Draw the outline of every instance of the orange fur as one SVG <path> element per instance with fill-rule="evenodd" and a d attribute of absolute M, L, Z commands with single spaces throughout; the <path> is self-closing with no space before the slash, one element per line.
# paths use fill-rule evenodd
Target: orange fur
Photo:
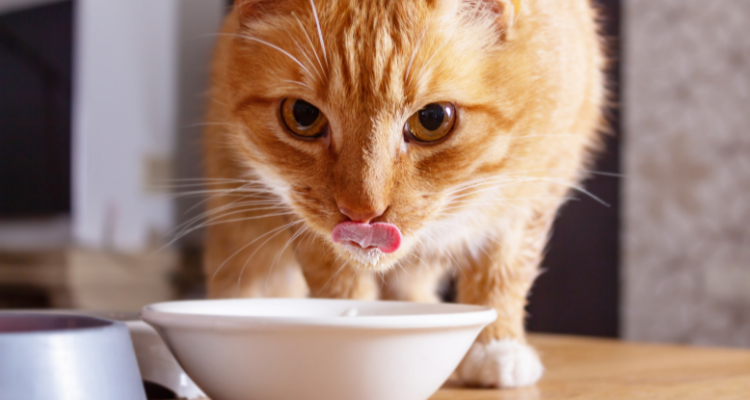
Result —
<path fill-rule="evenodd" d="M 210 124 L 205 137 L 207 175 L 216 194 L 209 200 L 209 209 L 236 222 L 212 225 L 208 230 L 206 263 L 211 297 L 305 295 L 300 266 L 312 296 L 359 298 L 395 298 L 432 302 L 441 273 L 456 270 L 459 302 L 496 307 L 501 317 L 480 335 L 479 342 L 510 338 L 523 342 L 525 297 L 536 275 L 550 225 L 567 192 L 581 179 L 591 150 L 596 144 L 604 95 L 602 70 L 604 65 L 592 7 L 587 0 L 314 0 L 314 11 L 309 0 L 239 0 L 237 11 L 229 15 L 219 42 L 214 64 Z M 376 220 L 398 225 L 404 237 L 400 250 L 381 256 L 376 265 L 365 263 L 329 240 L 333 227 L 347 218 L 338 211 L 341 202 L 358 212 L 386 209 Z M 452 102 L 457 106 L 457 123 L 450 137 L 427 147 L 404 142 L 402 128 L 407 118 L 427 103 Z M 284 130 L 279 111 L 282 99 L 289 97 L 300 98 L 318 107 L 330 121 L 330 134 L 326 140 L 302 141 Z M 389 288 L 380 290 L 382 279 Z"/>

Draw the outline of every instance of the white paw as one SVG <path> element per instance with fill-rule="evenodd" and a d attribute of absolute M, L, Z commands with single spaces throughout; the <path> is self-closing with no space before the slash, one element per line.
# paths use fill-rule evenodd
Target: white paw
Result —
<path fill-rule="evenodd" d="M 531 385 L 538 381 L 541 377 L 544 369 L 537 354 L 532 347 L 514 340 L 496 340 L 486 344 L 475 342 L 456 371 L 458 377 L 464 385 L 475 385 L 487 387 L 513 388 Z"/>

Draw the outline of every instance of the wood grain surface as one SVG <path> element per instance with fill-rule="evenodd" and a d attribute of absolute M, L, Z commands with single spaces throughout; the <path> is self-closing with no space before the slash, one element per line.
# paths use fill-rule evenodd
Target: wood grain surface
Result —
<path fill-rule="evenodd" d="M 677 399 L 682 400 L 750 400 L 750 351 L 744 350 L 716 349 L 628 343 L 611 340 L 545 335 L 531 335 L 530 342 L 538 349 L 546 368 L 546 374 L 535 387 L 511 390 L 494 390 L 445 387 L 429 400 L 605 400 Z"/>

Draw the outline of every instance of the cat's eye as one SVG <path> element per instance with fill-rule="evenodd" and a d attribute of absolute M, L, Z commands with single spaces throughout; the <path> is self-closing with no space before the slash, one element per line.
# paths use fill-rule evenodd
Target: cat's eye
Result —
<path fill-rule="evenodd" d="M 323 136 L 327 132 L 328 122 L 324 114 L 315 106 L 301 99 L 288 98 L 283 101 L 281 108 L 281 113 L 282 121 L 289 130 L 296 135 L 305 138 L 315 138 Z"/>
<path fill-rule="evenodd" d="M 412 138 L 420 142 L 436 142 L 447 136 L 452 130 L 455 124 L 456 118 L 455 107 L 452 103 L 442 102 L 428 104 L 409 118 L 404 128 L 407 138 Z"/>

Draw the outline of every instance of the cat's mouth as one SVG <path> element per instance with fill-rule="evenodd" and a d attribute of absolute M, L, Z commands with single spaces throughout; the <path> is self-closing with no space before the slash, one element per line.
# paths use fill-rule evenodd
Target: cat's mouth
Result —
<path fill-rule="evenodd" d="M 343 244 L 355 247 L 359 247 L 365 250 L 369 250 L 378 249 L 378 246 L 373 246 L 363 247 L 358 243 L 351 241 L 344 241 Z"/>
<path fill-rule="evenodd" d="M 395 252 L 401 247 L 402 235 L 398 227 L 392 224 L 383 222 L 371 223 L 363 223 L 347 221 L 338 224 L 333 230 L 331 236 L 333 242 L 365 250 L 372 251 L 377 250 L 386 254 Z"/>

